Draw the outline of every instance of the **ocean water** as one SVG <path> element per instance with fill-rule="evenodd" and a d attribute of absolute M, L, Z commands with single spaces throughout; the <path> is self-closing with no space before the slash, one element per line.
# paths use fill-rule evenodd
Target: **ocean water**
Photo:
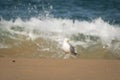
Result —
<path fill-rule="evenodd" d="M 76 47 L 78 54 L 77 58 L 108 59 L 120 59 L 120 1 L 118 0 L 106 0 L 108 1 L 102 0 L 49 0 L 0 0 L 0 57 L 18 57 L 39 58 L 63 58 L 66 56 L 65 55 L 61 48 L 62 43 L 64 39 L 65 38 L 69 38 L 72 45 Z"/>

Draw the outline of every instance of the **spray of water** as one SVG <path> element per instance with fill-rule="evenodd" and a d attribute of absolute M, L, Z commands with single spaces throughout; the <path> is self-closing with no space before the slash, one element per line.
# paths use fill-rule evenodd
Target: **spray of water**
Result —
<path fill-rule="evenodd" d="M 0 45 L 5 45 L 6 48 L 7 43 L 4 41 L 7 39 L 20 40 L 18 41 L 30 40 L 34 41 L 40 38 L 42 38 L 48 40 L 48 39 L 56 43 L 57 46 L 60 47 L 59 45 L 61 45 L 63 39 L 67 37 L 68 38 L 72 40 L 73 45 L 78 46 L 80 46 L 84 48 L 90 47 L 92 45 L 99 43 L 105 48 L 112 50 L 111 52 L 119 54 L 120 46 L 120 26 L 118 25 L 112 25 L 107 22 L 104 21 L 100 18 L 96 19 L 92 21 L 83 21 L 75 20 L 75 21 L 68 19 L 49 18 L 44 19 L 32 18 L 29 20 L 23 20 L 19 18 L 14 21 L 10 20 L 11 21 L 7 21 L 3 19 L 1 19 L 0 24 L 0 37 L 1 35 L 0 41 L 1 39 Z M 47 47 L 45 50 L 49 50 Z M 2 47 L 3 49 L 3 46 Z"/>

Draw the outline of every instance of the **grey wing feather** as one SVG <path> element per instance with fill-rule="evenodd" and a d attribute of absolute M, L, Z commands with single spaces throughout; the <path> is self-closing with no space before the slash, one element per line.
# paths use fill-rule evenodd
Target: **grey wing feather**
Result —
<path fill-rule="evenodd" d="M 77 55 L 77 54 L 74 47 L 70 44 L 69 43 L 70 47 L 70 50 L 73 55 Z"/>

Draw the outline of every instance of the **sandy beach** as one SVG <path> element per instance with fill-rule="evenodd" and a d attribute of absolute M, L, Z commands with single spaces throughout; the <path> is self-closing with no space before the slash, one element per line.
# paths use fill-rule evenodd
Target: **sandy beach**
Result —
<path fill-rule="evenodd" d="M 69 59 L 65 60 L 59 59 L 35 59 L 17 58 L 0 58 L 0 80 L 120 80 L 120 61 L 118 60 L 95 60 L 85 59 L 87 60 L 81 59 Z"/>

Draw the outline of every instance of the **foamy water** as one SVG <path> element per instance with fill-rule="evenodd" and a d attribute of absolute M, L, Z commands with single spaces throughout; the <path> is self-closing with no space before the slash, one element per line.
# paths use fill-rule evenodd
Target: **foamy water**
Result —
<path fill-rule="evenodd" d="M 28 20 L 23 20 L 19 18 L 17 18 L 17 19 L 13 21 L 13 20 L 8 21 L 3 19 L 1 19 L 0 24 L 0 47 L 2 52 L 4 53 L 4 50 L 2 51 L 3 48 L 10 48 L 13 50 L 14 50 L 13 48 L 17 46 L 19 51 L 20 50 L 22 50 L 19 48 L 24 47 L 25 51 L 26 52 L 31 53 L 28 51 L 29 49 L 29 47 L 33 47 L 33 52 L 30 52 L 39 54 L 40 52 L 41 51 L 49 53 L 53 53 L 52 54 L 51 56 L 55 56 L 57 54 L 59 55 L 61 52 L 61 46 L 63 39 L 67 37 L 68 38 L 70 39 L 72 44 L 78 48 L 78 52 L 84 54 L 84 51 L 82 51 L 82 47 L 83 48 L 89 51 L 85 52 L 88 53 L 90 52 L 89 49 L 93 50 L 94 53 L 96 53 L 96 48 L 92 46 L 99 45 L 98 51 L 101 51 L 102 54 L 103 52 L 101 49 L 109 51 L 106 53 L 110 53 L 120 55 L 120 26 L 118 25 L 113 25 L 108 22 L 103 21 L 101 18 L 95 19 L 91 21 L 82 21 L 76 20 L 74 21 L 70 19 L 52 18 L 39 19 L 37 18 L 32 18 Z M 31 44 L 31 46 L 28 45 Z M 18 50 L 17 54 L 19 52 Z M 42 41 L 40 40 L 43 39 Z M 55 51 L 58 50 L 60 51 Z M 8 52 L 9 54 L 9 51 Z M 23 52 L 24 54 L 24 51 Z"/>

